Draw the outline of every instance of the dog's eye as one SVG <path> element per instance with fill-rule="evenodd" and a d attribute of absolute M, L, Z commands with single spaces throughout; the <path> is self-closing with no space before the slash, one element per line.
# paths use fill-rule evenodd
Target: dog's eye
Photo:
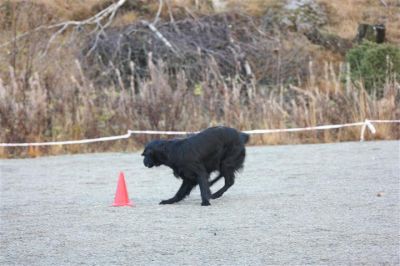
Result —
<path fill-rule="evenodd" d="M 141 155 L 142 156 L 150 156 L 152 153 L 152 151 L 150 150 L 144 150 Z"/>

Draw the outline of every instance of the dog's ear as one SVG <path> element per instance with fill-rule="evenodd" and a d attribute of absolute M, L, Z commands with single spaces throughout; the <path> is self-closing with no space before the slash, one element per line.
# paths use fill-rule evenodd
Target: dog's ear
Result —
<path fill-rule="evenodd" d="M 160 142 L 158 145 L 156 150 L 159 152 L 165 153 L 166 151 L 166 142 Z"/>
<path fill-rule="evenodd" d="M 162 141 L 158 143 L 157 144 L 151 151 L 152 152 L 151 155 L 154 158 L 159 161 L 164 162 L 168 159 L 167 151 L 167 147 L 166 142 Z"/>
<path fill-rule="evenodd" d="M 168 160 L 167 149 L 166 141 L 156 140 L 147 144 L 142 154 L 145 158 L 151 159 L 157 166 L 160 165 Z"/>

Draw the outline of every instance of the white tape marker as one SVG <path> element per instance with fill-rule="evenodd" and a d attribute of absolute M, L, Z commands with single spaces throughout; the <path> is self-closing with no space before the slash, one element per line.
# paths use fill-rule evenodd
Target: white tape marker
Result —
<path fill-rule="evenodd" d="M 184 135 L 196 133 L 198 132 L 194 132 L 176 131 L 156 131 L 148 130 L 144 131 L 138 130 L 128 130 L 128 133 L 131 134 L 141 134 L 158 135 Z"/>
<path fill-rule="evenodd" d="M 82 144 L 98 142 L 109 141 L 121 139 L 129 138 L 131 134 L 129 133 L 128 133 L 124 135 L 105 137 L 91 139 L 75 140 L 67 141 L 47 142 L 26 143 L 0 143 L 0 147 L 17 147 L 38 146 L 42 146 L 61 145 Z"/>
<path fill-rule="evenodd" d="M 0 147 L 17 147 L 40 146 L 62 145 L 83 144 L 90 143 L 116 140 L 129 138 L 133 134 L 161 135 L 184 135 L 193 134 L 198 132 L 175 131 L 171 131 L 137 130 L 128 130 L 127 134 L 114 136 L 97 138 L 91 139 L 75 140 L 67 141 L 43 142 L 29 143 L 0 143 Z M 299 128 L 277 129 L 261 129 L 242 131 L 248 134 L 265 134 L 285 132 L 295 132 L 317 130 L 323 130 L 357 126 L 361 126 L 361 132 L 360 141 L 363 141 L 365 133 L 366 127 L 370 130 L 372 134 L 376 134 L 376 130 L 373 123 L 400 123 L 400 120 L 368 120 L 368 119 L 363 122 L 350 123 L 344 124 L 330 125 L 326 125 L 311 127 Z"/>
<path fill-rule="evenodd" d="M 365 122 L 359 122 L 355 123 L 342 124 L 334 125 L 325 125 L 312 127 L 298 128 L 278 129 L 260 129 L 254 130 L 242 131 L 248 134 L 266 134 L 270 133 L 289 132 L 296 132 L 303 131 L 318 130 L 335 129 L 339 128 L 357 126 L 361 126 L 365 124 Z"/>

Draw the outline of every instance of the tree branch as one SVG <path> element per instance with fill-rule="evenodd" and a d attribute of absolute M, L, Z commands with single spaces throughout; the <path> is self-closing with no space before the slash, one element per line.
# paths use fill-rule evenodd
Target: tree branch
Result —
<path fill-rule="evenodd" d="M 157 23 L 161 14 L 162 9 L 163 5 L 163 0 L 159 0 L 159 7 L 155 18 L 152 23 L 154 25 Z"/>
<path fill-rule="evenodd" d="M 387 9 L 388 6 L 386 2 L 384 1 L 386 0 L 380 0 L 380 1 Z"/>
<path fill-rule="evenodd" d="M 32 31 L 23 33 L 15 37 L 11 41 L 1 44 L 0 48 L 7 46 L 14 42 L 19 40 L 33 33 L 44 30 L 51 30 L 58 29 L 50 38 L 46 47 L 46 51 L 57 37 L 63 33 L 70 27 L 80 28 L 80 27 L 88 25 L 97 25 L 93 32 L 98 32 L 96 38 L 99 38 L 100 35 L 104 33 L 104 31 L 112 22 L 114 18 L 116 13 L 121 6 L 124 5 L 127 0 L 119 0 L 112 4 L 98 13 L 91 17 L 87 19 L 80 21 L 69 21 L 58 23 L 48 26 L 40 26 L 33 30 Z M 108 16 L 108 20 L 103 25 L 102 23 Z"/>
<path fill-rule="evenodd" d="M 152 23 L 150 23 L 144 20 L 142 20 L 142 23 L 147 26 L 150 30 L 154 32 L 157 37 L 169 48 L 170 48 L 172 52 L 173 52 L 177 55 L 179 55 L 178 51 L 172 46 L 172 45 L 162 34 L 155 26 L 155 25 L 158 21 L 162 10 L 163 4 L 163 0 L 159 0 L 159 7 L 155 18 Z"/>

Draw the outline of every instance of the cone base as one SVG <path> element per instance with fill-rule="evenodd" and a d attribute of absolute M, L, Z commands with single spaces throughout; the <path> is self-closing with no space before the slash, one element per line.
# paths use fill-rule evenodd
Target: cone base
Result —
<path fill-rule="evenodd" d="M 131 207 L 135 205 L 131 202 L 133 201 L 130 201 L 126 203 L 113 203 L 112 206 L 115 207 L 129 206 Z"/>

